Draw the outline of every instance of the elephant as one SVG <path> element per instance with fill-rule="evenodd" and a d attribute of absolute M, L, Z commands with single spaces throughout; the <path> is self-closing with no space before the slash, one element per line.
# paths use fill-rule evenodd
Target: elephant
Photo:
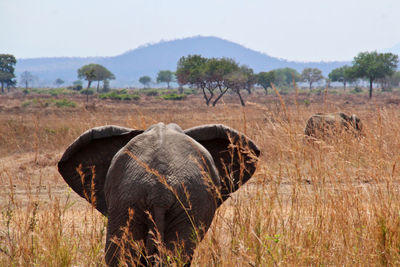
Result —
<path fill-rule="evenodd" d="M 157 123 L 144 130 L 138 130 L 112 125 L 93 128 L 86 131 L 69 146 L 58 163 L 58 170 L 68 185 L 78 194 L 89 202 L 108 219 L 105 252 L 105 261 L 108 266 L 117 266 L 122 263 L 143 266 L 163 264 L 162 247 L 172 255 L 181 255 L 185 266 L 189 266 L 197 243 L 201 241 L 210 226 L 217 208 L 237 190 L 250 179 L 256 169 L 260 151 L 254 142 L 243 134 L 222 124 L 203 125 L 183 130 L 176 124 Z"/>
<path fill-rule="evenodd" d="M 317 113 L 311 116 L 307 121 L 306 126 L 304 131 L 305 135 L 315 138 L 322 138 L 337 134 L 344 131 L 349 131 L 357 135 L 358 135 L 362 132 L 363 126 L 359 118 L 354 114 L 349 116 L 341 112 L 336 113 Z"/>

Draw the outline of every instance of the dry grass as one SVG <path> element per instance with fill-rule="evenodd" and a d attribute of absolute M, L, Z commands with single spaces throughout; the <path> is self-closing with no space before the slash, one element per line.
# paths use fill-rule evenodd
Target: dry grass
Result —
<path fill-rule="evenodd" d="M 20 107 L 23 99 L 0 97 L 0 266 L 103 266 L 106 219 L 69 189 L 56 170 L 56 163 L 67 146 L 87 128 L 108 124 L 115 124 L 142 130 L 157 122 L 174 122 L 185 128 L 208 123 L 223 123 L 247 134 L 261 148 L 262 154 L 255 176 L 219 209 L 206 236 L 197 248 L 193 262 L 193 266 L 273 266 L 338 265 L 353 266 L 400 265 L 400 175 L 399 171 L 400 149 L 400 110 L 396 103 L 397 95 L 379 95 L 371 103 L 365 96 L 345 95 L 309 96 L 301 93 L 297 96 L 291 95 L 281 96 L 287 107 L 283 110 L 279 99 L 274 96 L 255 95 L 247 97 L 248 106 L 241 108 L 235 98 L 225 97 L 225 103 L 208 109 L 200 96 L 191 96 L 183 102 L 164 101 L 151 98 L 126 103 L 107 101 L 98 102 L 88 110 L 83 108 L 83 99 L 74 99 L 81 103 L 79 108 L 62 110 L 52 107 L 41 109 Z M 312 113 L 324 111 L 328 112 L 343 111 L 360 117 L 366 129 L 366 137 L 360 140 L 345 136 L 336 141 L 307 144 L 302 135 L 306 120 Z M 312 104 L 308 107 L 304 105 L 304 99 L 309 99 Z"/>

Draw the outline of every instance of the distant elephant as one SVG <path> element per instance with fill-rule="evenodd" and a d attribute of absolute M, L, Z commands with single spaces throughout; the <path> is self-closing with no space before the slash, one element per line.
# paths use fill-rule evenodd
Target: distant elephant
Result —
<path fill-rule="evenodd" d="M 160 254 L 154 239 L 157 232 L 167 250 L 181 249 L 180 254 L 184 256 L 187 266 L 189 266 L 197 242 L 201 241 L 210 226 L 216 210 L 229 196 L 250 179 L 255 171 L 260 151 L 252 141 L 242 134 L 224 125 L 203 125 L 183 131 L 178 125 L 158 123 L 144 131 L 114 126 L 105 126 L 91 129 L 85 132 L 68 147 L 58 164 L 59 171 L 64 179 L 74 191 L 91 203 L 99 211 L 108 218 L 105 257 L 108 266 L 118 266 L 121 259 L 134 259 L 133 265 L 148 265 L 156 263 L 155 256 Z M 127 232 L 131 235 L 130 243 L 125 236 Z M 142 244 L 141 249 L 137 248 L 136 244 Z M 127 231 L 123 232 L 123 227 L 129 227 Z"/>
<path fill-rule="evenodd" d="M 326 114 L 322 113 L 316 113 L 309 118 L 306 124 L 305 131 L 304 129 L 305 135 L 310 136 L 316 138 L 321 138 L 336 134 L 340 132 L 347 131 L 351 131 L 357 135 L 362 132 L 362 124 L 359 118 L 354 114 L 350 116 L 343 113 L 330 113 Z"/>

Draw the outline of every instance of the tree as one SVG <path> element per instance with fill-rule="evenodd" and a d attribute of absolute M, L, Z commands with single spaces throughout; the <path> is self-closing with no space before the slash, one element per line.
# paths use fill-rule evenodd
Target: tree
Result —
<path fill-rule="evenodd" d="M 214 92 L 219 94 L 212 103 L 212 106 L 215 106 L 222 97 L 230 88 L 230 83 L 227 83 L 226 77 L 233 72 L 239 70 L 239 66 L 233 59 L 227 58 L 211 58 L 207 60 L 204 68 L 206 88 L 208 89 L 209 95 L 208 104 L 214 96 Z M 207 99 L 205 91 L 203 91 L 205 100 Z"/>
<path fill-rule="evenodd" d="M 139 78 L 139 81 L 142 85 L 143 83 L 144 89 L 147 85 L 148 87 L 151 81 L 151 77 L 147 76 L 143 76 Z"/>
<path fill-rule="evenodd" d="M 180 58 L 177 64 L 176 75 L 177 80 L 180 85 L 189 85 L 197 88 L 202 90 L 204 98 L 205 98 L 207 106 L 209 105 L 209 100 L 205 92 L 206 88 L 205 69 L 208 59 L 203 57 L 199 55 L 189 55 L 186 57 L 184 56 Z"/>
<path fill-rule="evenodd" d="M 162 70 L 158 72 L 157 79 L 157 83 L 163 82 L 167 83 L 167 87 L 169 90 L 170 86 L 170 81 L 171 83 L 174 79 L 174 73 L 168 70 Z"/>
<path fill-rule="evenodd" d="M 399 87 L 400 85 L 400 71 L 396 71 L 394 74 L 389 77 L 389 82 L 391 86 L 395 87 Z"/>
<path fill-rule="evenodd" d="M 110 80 L 114 80 L 115 78 L 114 74 L 108 70 L 108 69 L 101 65 L 97 65 L 96 68 L 96 77 L 97 77 L 96 81 L 98 82 L 97 85 L 97 93 L 99 90 L 99 85 L 101 80 L 103 83 L 103 88 L 108 86 L 109 88 L 109 82 Z M 104 84 L 107 83 L 107 85 Z"/>
<path fill-rule="evenodd" d="M 4 85 L 11 86 L 16 81 L 12 80 L 15 78 L 14 72 L 15 68 L 16 60 L 14 56 L 9 54 L 0 54 L 0 77 L 1 89 L 1 93 L 4 93 Z"/>
<path fill-rule="evenodd" d="M 226 58 L 204 58 L 198 55 L 190 55 L 186 57 L 181 57 L 178 63 L 176 74 L 178 83 L 183 85 L 188 84 L 201 89 L 207 106 L 211 105 L 215 106 L 225 93 L 230 89 L 237 88 L 240 79 L 241 88 L 242 89 L 251 88 L 254 83 L 254 79 L 253 70 L 245 66 L 239 67 L 237 63 L 232 59 Z M 232 73 L 240 71 L 240 78 L 238 80 L 239 73 L 234 77 Z M 232 90 L 241 97 L 241 102 L 243 102 L 239 91 Z M 215 100 L 213 96 L 217 96 Z"/>
<path fill-rule="evenodd" d="M 249 85 L 250 88 L 254 85 L 255 81 L 252 68 L 250 72 L 247 66 L 241 66 L 241 67 L 235 70 L 233 70 L 224 77 L 226 86 L 232 90 L 235 94 L 237 94 L 240 100 L 241 105 L 245 107 L 245 103 L 242 96 L 240 92 L 242 89 L 246 89 Z"/>
<path fill-rule="evenodd" d="M 305 68 L 302 72 L 301 76 L 301 80 L 304 82 L 306 82 L 310 85 L 309 86 L 310 91 L 312 88 L 312 84 L 319 81 L 324 78 L 321 71 L 317 68 Z"/>
<path fill-rule="evenodd" d="M 275 69 L 274 71 L 275 75 L 275 80 L 274 84 L 281 87 L 284 86 L 290 86 L 292 83 L 294 78 L 295 82 L 297 82 L 301 80 L 301 75 L 294 69 L 290 68 L 286 68 Z"/>
<path fill-rule="evenodd" d="M 373 84 L 375 80 L 388 76 L 392 75 L 395 71 L 397 67 L 398 61 L 398 56 L 391 53 L 379 53 L 375 51 L 373 52 L 361 52 L 354 58 L 353 63 L 353 67 L 354 73 L 356 77 L 365 79 L 369 80 L 369 98 L 372 98 Z"/>
<path fill-rule="evenodd" d="M 266 94 L 268 94 L 268 88 L 271 87 L 271 84 L 276 82 L 276 75 L 275 71 L 270 71 L 268 72 L 261 72 L 257 74 L 257 84 L 258 84 L 264 88 Z"/>
<path fill-rule="evenodd" d="M 58 86 L 62 86 L 60 85 L 64 84 L 64 80 L 60 79 L 62 78 L 58 78 L 55 80 L 55 84 Z"/>
<path fill-rule="evenodd" d="M 354 77 L 352 69 L 348 66 L 346 65 L 332 70 L 328 75 L 329 79 L 333 82 L 339 82 L 343 83 L 344 91 L 346 88 L 346 84 L 349 83 L 353 82 L 355 78 Z"/>
<path fill-rule="evenodd" d="M 251 94 L 252 91 L 251 91 L 254 85 L 257 81 L 257 77 L 254 73 L 253 69 L 245 65 L 242 65 L 240 68 L 240 72 L 244 74 L 246 76 L 247 80 L 244 86 L 244 89 L 249 93 L 247 94 Z"/>
<path fill-rule="evenodd" d="M 78 78 L 87 80 L 88 82 L 87 90 L 89 89 L 93 81 L 97 81 L 98 82 L 97 87 L 97 92 L 99 89 L 99 85 L 100 81 L 103 81 L 103 84 L 105 80 L 111 80 L 115 79 L 115 77 L 113 73 L 112 73 L 107 69 L 103 66 L 99 64 L 89 64 L 83 66 L 79 69 L 78 70 Z"/>
<path fill-rule="evenodd" d="M 25 71 L 21 74 L 20 79 L 20 83 L 25 84 L 25 89 L 28 89 L 28 85 L 34 81 L 34 77 L 30 72 L 26 71 Z"/>

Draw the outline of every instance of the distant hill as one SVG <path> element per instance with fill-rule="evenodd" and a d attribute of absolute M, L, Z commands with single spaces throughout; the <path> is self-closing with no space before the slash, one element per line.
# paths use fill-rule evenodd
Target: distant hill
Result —
<path fill-rule="evenodd" d="M 111 82 L 111 86 L 139 86 L 138 80 L 141 76 L 146 75 L 150 76 L 154 81 L 159 70 L 170 70 L 175 71 L 177 62 L 180 57 L 192 54 L 199 54 L 205 57 L 225 57 L 232 58 L 241 64 L 245 64 L 254 69 L 255 72 L 266 71 L 278 68 L 289 67 L 296 69 L 300 72 L 306 67 L 320 68 L 325 76 L 333 69 L 351 62 L 294 62 L 272 57 L 264 53 L 258 52 L 232 42 L 215 37 L 199 37 L 201 36 L 169 41 L 165 41 L 154 44 L 145 45 L 114 57 L 89 57 L 85 58 L 73 57 L 18 59 L 16 69 L 17 79 L 23 71 L 28 71 L 38 77 L 41 85 L 52 85 L 57 78 L 61 78 L 68 84 L 77 79 L 77 69 L 86 64 L 93 63 L 97 63 L 103 65 L 116 75 L 116 80 Z"/>

